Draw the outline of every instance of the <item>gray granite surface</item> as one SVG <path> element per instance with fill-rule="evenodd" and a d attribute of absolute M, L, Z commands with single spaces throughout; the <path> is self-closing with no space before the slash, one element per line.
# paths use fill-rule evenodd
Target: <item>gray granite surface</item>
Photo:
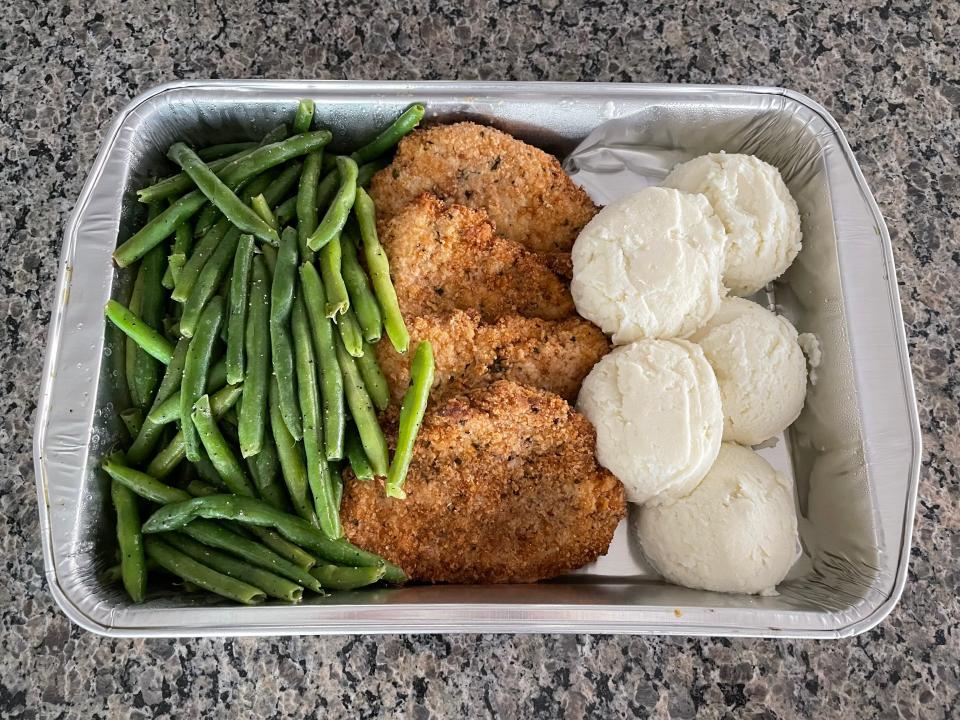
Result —
<path fill-rule="evenodd" d="M 960 143 L 960 4 L 953 0 L 766 2 L 526 2 L 522 0 L 334 2 L 64 0 L 50 3 L 12 0 L 0 25 L 0 589 L 0 717 L 217 717 L 481 717 L 871 717 L 943 718 L 960 714 L 960 572 L 960 199 L 957 154 Z M 63 227 L 110 120 L 134 95 L 164 80 L 213 77 L 546 79 L 770 84 L 790 87 L 822 101 L 845 129 L 892 234 L 920 407 L 924 452 L 912 565 L 902 602 L 879 627 L 857 638 L 830 642 L 578 636 L 451 636 L 294 638 L 184 641 L 103 639 L 72 626 L 54 605 L 43 577 L 31 449 L 31 431 Z"/>

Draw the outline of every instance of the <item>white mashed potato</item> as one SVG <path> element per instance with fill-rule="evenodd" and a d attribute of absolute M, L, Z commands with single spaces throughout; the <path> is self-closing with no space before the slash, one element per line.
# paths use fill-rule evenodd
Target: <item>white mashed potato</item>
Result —
<path fill-rule="evenodd" d="M 724 418 L 723 439 L 747 445 L 757 445 L 786 429 L 800 414 L 805 400 L 807 372 L 805 356 L 798 341 L 797 331 L 789 321 L 748 300 L 733 297 L 725 299 L 712 319 L 691 337 L 703 350 L 716 375 L 721 394 Z"/>
<path fill-rule="evenodd" d="M 598 461 L 622 481 L 629 501 L 636 503 L 661 502 L 687 494 L 698 484 L 714 462 L 721 442 L 723 423 L 720 394 L 712 369 L 698 346 L 683 340 L 643 340 L 615 349 L 601 360 L 585 379 L 578 398 L 578 407 L 596 428 Z"/>
<path fill-rule="evenodd" d="M 704 196 L 663 188 L 651 187 L 622 199 L 602 209 L 581 232 L 572 250 L 573 274 L 571 290 L 578 312 L 602 328 L 617 345 L 648 338 L 687 337 L 714 314 L 724 294 L 721 278 L 724 259 L 725 235 L 723 225 Z"/>
<path fill-rule="evenodd" d="M 734 294 L 748 297 L 781 275 L 791 264 L 801 248 L 800 211 L 776 168 L 751 155 L 720 153 L 705 155 L 677 165 L 664 181 L 664 186 L 705 195 L 725 227 L 728 239 L 723 276 L 724 284 Z"/>
<path fill-rule="evenodd" d="M 722 592 L 773 594 L 796 560 L 799 546 L 792 487 L 790 482 L 751 449 L 724 442 L 714 465 L 700 484 L 687 496 L 668 504 L 644 507 L 638 513 L 634 529 L 648 559 L 663 577 L 671 582 L 688 587 Z"/>

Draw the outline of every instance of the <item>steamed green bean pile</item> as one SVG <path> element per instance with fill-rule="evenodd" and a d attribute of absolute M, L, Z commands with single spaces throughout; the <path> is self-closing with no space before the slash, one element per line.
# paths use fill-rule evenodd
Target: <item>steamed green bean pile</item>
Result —
<path fill-rule="evenodd" d="M 412 349 L 411 386 L 402 404 L 397 442 L 392 458 L 378 416 L 390 399 L 373 350 L 377 342 L 390 342 L 399 353 L 408 352 L 409 336 L 396 302 L 387 258 L 375 234 L 376 208 L 364 188 L 374 173 L 387 164 L 393 147 L 424 117 L 423 105 L 413 105 L 367 144 L 333 157 L 324 154 L 333 139 L 329 131 L 315 128 L 315 103 L 304 99 L 290 121 L 258 139 L 196 148 L 176 141 L 166 155 L 180 171 L 137 192 L 146 209 L 144 225 L 116 248 L 114 261 L 132 280 L 128 300 L 110 299 L 104 312 L 124 334 L 125 403 L 120 413 L 131 439 L 101 464 L 111 483 L 119 564 L 105 575 L 122 584 L 133 601 L 143 601 L 150 586 L 172 581 L 248 605 L 270 600 L 299 603 L 305 594 L 406 582 L 402 569 L 344 539 L 339 510 L 342 471 L 350 466 L 359 482 L 381 477 L 390 496 L 403 498 L 403 484 L 433 378 L 433 354 L 427 342 Z"/>

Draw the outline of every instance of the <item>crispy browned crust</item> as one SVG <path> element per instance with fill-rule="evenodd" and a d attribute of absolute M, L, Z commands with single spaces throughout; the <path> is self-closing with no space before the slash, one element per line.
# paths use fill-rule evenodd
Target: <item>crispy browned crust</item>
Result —
<path fill-rule="evenodd" d="M 341 514 L 347 539 L 400 565 L 413 579 L 434 582 L 473 583 L 531 582 L 563 574 L 595 560 L 607 551 L 615 529 L 626 512 L 622 483 L 596 463 L 594 430 L 587 420 L 556 395 L 507 381 L 502 381 L 449 399 L 425 417 L 406 482 L 407 498 L 402 501 L 385 497 L 382 481 L 361 482 L 347 472 Z"/>
<path fill-rule="evenodd" d="M 609 351 L 609 343 L 601 331 L 589 322 L 578 317 L 552 321 L 515 315 L 505 316 L 492 323 L 483 323 L 478 313 L 471 311 L 453 311 L 445 314 L 413 317 L 407 320 L 412 346 L 423 340 L 431 341 L 435 359 L 435 382 L 431 397 L 434 402 L 444 397 L 505 379 L 554 392 L 570 402 L 574 401 L 584 378 L 596 362 Z M 400 402 L 409 382 L 409 355 L 399 355 L 389 343 L 378 343 L 376 350 L 380 365 L 389 383 L 394 401 Z"/>
<path fill-rule="evenodd" d="M 535 251 L 570 251 L 578 233 L 598 210 L 587 194 L 565 174 L 556 158 L 497 129 L 470 122 L 461 122 L 416 130 L 402 140 L 392 164 L 375 175 L 371 183 L 370 192 L 382 217 L 389 218 L 422 193 L 429 192 L 446 201 L 486 210 L 502 235 Z"/>
<path fill-rule="evenodd" d="M 563 265 L 562 259 L 531 252 L 513 241 L 497 236 L 485 213 L 459 205 L 447 205 L 432 195 L 425 194 L 416 198 L 382 227 L 381 239 L 390 261 L 392 274 L 401 309 L 406 318 L 458 309 L 476 309 L 484 320 L 491 321 L 509 314 L 555 319 L 572 316 L 576 312 L 565 279 L 553 269 Z"/>

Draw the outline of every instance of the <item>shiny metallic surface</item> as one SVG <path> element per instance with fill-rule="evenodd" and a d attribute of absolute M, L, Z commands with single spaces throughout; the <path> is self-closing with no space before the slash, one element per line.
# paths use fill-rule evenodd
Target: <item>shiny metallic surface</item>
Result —
<path fill-rule="evenodd" d="M 46 573 L 54 596 L 71 620 L 96 633 L 120 636 L 167 636 L 414 632 L 587 632 L 800 637 L 840 637 L 862 632 L 879 622 L 896 603 L 905 581 L 919 469 L 920 437 L 889 236 L 841 130 L 823 108 L 802 95 L 771 88 L 543 83 L 375 83 L 282 81 L 195 81 L 163 85 L 135 99 L 111 127 L 65 231 L 60 274 L 35 429 L 35 463 Z M 103 585 L 98 575 L 114 562 L 108 485 L 95 466 L 123 435 L 116 413 L 124 401 L 116 389 L 118 354 L 101 312 L 108 297 L 122 297 L 130 280 L 112 266 L 111 251 L 144 216 L 132 192 L 170 169 L 163 152 L 176 139 L 199 143 L 252 138 L 290 117 L 299 97 L 315 98 L 319 117 L 345 146 L 368 137 L 413 101 L 426 102 L 429 120 L 475 119 L 493 124 L 564 158 L 573 177 L 601 202 L 662 178 L 674 163 L 708 151 L 751 152 L 779 167 L 801 210 L 805 245 L 796 262 L 766 296 L 803 331 L 816 334 L 824 354 L 802 415 L 789 434 L 761 452 L 795 480 L 804 554 L 774 598 L 723 595 L 665 585 L 648 569 L 624 522 L 605 558 L 567 577 L 532 586 L 424 586 L 335 594 L 296 606 L 239 607 L 181 593 L 154 591 L 143 605 L 132 605 L 119 588 Z"/>

